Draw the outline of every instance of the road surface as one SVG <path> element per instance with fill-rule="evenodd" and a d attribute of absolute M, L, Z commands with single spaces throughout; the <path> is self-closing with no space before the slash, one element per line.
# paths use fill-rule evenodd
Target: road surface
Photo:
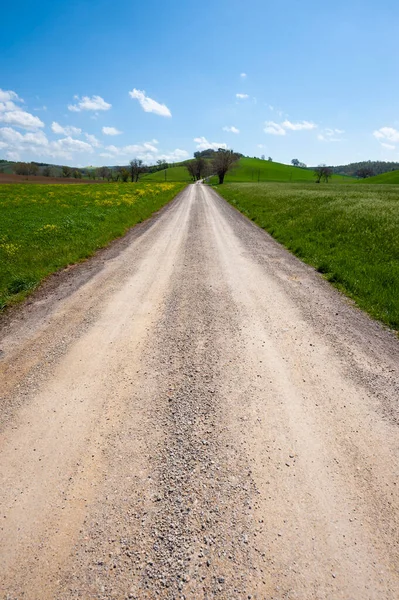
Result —
<path fill-rule="evenodd" d="M 156 216 L 87 262 L 51 278 L 24 308 L 14 312 L 3 325 L 1 337 L 0 568 L 0 598 L 37 600 L 54 599 L 239 599 L 392 600 L 399 597 L 399 466 L 398 455 L 399 339 L 359 311 L 310 268 L 300 262 L 208 188 L 199 184 L 190 186 Z"/>

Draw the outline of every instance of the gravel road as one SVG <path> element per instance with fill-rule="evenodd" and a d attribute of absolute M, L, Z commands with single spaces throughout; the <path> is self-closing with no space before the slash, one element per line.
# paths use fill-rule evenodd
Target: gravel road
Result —
<path fill-rule="evenodd" d="M 399 596 L 399 458 L 398 453 L 399 343 L 395 335 L 369 319 L 311 269 L 299 261 L 206 186 L 190 185 L 169 206 L 89 261 L 52 277 L 25 305 L 4 318 L 0 335 L 0 428 L 0 597 L 8 600 L 85 599 L 203 599 L 396 600 Z"/>

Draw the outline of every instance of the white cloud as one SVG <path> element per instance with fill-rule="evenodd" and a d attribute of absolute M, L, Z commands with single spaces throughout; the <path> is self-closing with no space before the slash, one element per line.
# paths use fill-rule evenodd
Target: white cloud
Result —
<path fill-rule="evenodd" d="M 325 128 L 317 135 L 317 139 L 320 141 L 333 142 L 337 142 L 342 141 L 342 138 L 338 137 L 336 137 L 342 135 L 346 131 L 335 128 L 334 129 L 330 128 Z"/>
<path fill-rule="evenodd" d="M 140 144 L 136 144 L 119 147 L 114 145 L 110 145 L 105 148 L 106 152 L 100 154 L 101 157 L 125 160 L 136 157 L 148 163 L 154 163 L 160 159 L 169 162 L 177 162 L 185 159 L 190 155 L 187 151 L 178 148 L 170 152 L 160 153 L 158 148 L 156 146 L 159 142 L 155 139 L 151 140 L 151 141 Z"/>
<path fill-rule="evenodd" d="M 373 132 L 373 135 L 376 139 L 381 140 L 385 140 L 389 142 L 394 143 L 399 142 L 399 131 L 391 127 L 383 127 Z"/>
<path fill-rule="evenodd" d="M 186 159 L 189 155 L 190 154 L 186 151 L 178 148 L 168 153 L 158 155 L 156 158 L 158 159 L 165 160 L 168 162 L 178 162 Z"/>
<path fill-rule="evenodd" d="M 293 131 L 307 130 L 311 130 L 317 128 L 317 125 L 313 123 L 306 121 L 299 122 L 295 123 L 290 122 L 289 120 L 285 120 L 282 124 L 282 127 Z"/>
<path fill-rule="evenodd" d="M 16 153 L 20 156 L 21 153 L 26 153 L 36 157 L 41 156 L 46 156 L 54 158 L 59 157 L 67 159 L 71 159 L 73 154 L 83 152 L 92 153 L 93 149 L 91 145 L 87 143 L 68 136 L 59 140 L 50 142 L 43 131 L 30 132 L 23 134 L 10 127 L 0 128 L 0 140 L 5 143 L 9 153 Z"/>
<path fill-rule="evenodd" d="M 39 128 L 44 127 L 44 123 L 37 117 L 27 112 L 20 110 L 7 111 L 9 112 L 0 113 L 0 121 L 9 125 L 12 125 L 26 129 L 35 129 Z"/>
<path fill-rule="evenodd" d="M 117 155 L 126 155 L 140 153 L 154 153 L 154 154 L 158 152 L 158 148 L 154 146 L 151 142 L 145 142 L 141 144 L 133 144 L 122 147 L 118 147 L 114 145 L 107 146 L 106 149 L 110 152 Z"/>
<path fill-rule="evenodd" d="M 214 142 L 209 142 L 206 138 L 202 136 L 203 137 L 198 137 L 193 139 L 193 141 L 197 143 L 197 149 L 201 150 L 212 149 L 216 150 L 220 148 L 227 149 L 227 145 L 226 143 Z"/>
<path fill-rule="evenodd" d="M 265 124 L 264 132 L 273 135 L 283 136 L 286 135 L 286 131 L 282 126 L 275 122 L 271 121 L 266 121 Z"/>
<path fill-rule="evenodd" d="M 55 152 L 58 150 L 62 153 L 70 154 L 74 152 L 85 152 L 92 153 L 94 148 L 88 143 L 80 140 L 74 139 L 70 136 L 66 136 L 68 137 L 50 143 L 50 147 L 53 152 Z"/>
<path fill-rule="evenodd" d="M 112 136 L 122 134 L 122 132 L 117 129 L 113 127 L 103 127 L 102 130 L 103 134 Z"/>
<path fill-rule="evenodd" d="M 134 88 L 129 94 L 133 99 L 137 99 L 145 112 L 151 112 L 161 116 L 168 117 L 172 117 L 171 113 L 169 109 L 165 104 L 161 104 L 152 99 L 145 95 L 145 91 L 138 90 Z"/>
<path fill-rule="evenodd" d="M 24 102 L 15 92 L 10 90 L 6 91 L 0 88 L 0 102 L 5 102 L 12 101 L 19 102 L 23 103 Z"/>
<path fill-rule="evenodd" d="M 248 75 L 244 72 L 243 71 L 240 75 L 241 78 L 245 79 L 247 76 Z"/>
<path fill-rule="evenodd" d="M 257 147 L 261 149 L 265 148 L 266 147 L 262 144 L 257 144 Z"/>
<path fill-rule="evenodd" d="M 15 126 L 26 129 L 36 129 L 44 127 L 44 123 L 37 117 L 23 110 L 16 102 L 22 103 L 23 101 L 14 91 L 5 91 L 0 89 L 0 121 L 9 125 Z"/>
<path fill-rule="evenodd" d="M 236 98 L 241 99 L 248 99 L 249 97 L 249 95 L 248 94 L 236 93 Z"/>
<path fill-rule="evenodd" d="M 105 111 L 110 109 L 112 105 L 108 103 L 101 97 L 97 95 L 93 95 L 92 97 L 85 96 L 80 99 L 79 96 L 74 95 L 74 99 L 78 100 L 78 104 L 72 104 L 68 105 L 68 109 L 73 112 L 79 112 L 84 110 L 101 111 Z"/>
<path fill-rule="evenodd" d="M 232 126 L 224 126 L 223 129 L 223 131 L 229 132 L 237 134 L 240 132 L 236 127 Z"/>
<path fill-rule="evenodd" d="M 86 134 L 84 134 L 88 142 L 94 147 L 101 147 L 101 145 L 99 141 L 96 137 L 95 135 L 84 133 Z"/>
<path fill-rule="evenodd" d="M 394 150 L 396 147 L 395 145 L 387 143 L 381 142 L 381 146 L 385 148 L 390 150 Z"/>
<path fill-rule="evenodd" d="M 6 154 L 6 158 L 11 161 L 19 161 L 20 159 L 20 153 L 13 151 L 8 151 Z"/>
<path fill-rule="evenodd" d="M 73 126 L 68 126 L 62 127 L 59 123 L 55 122 L 53 122 L 51 126 L 52 131 L 57 134 L 67 135 L 68 136 L 75 135 L 79 135 L 83 132 L 82 131 L 81 129 Z"/>

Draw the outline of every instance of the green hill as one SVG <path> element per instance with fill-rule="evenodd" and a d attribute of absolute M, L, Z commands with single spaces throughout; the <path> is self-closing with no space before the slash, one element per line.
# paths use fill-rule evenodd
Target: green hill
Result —
<path fill-rule="evenodd" d="M 163 182 L 161 181 L 180 182 L 188 182 L 191 180 L 190 176 L 186 167 L 182 166 L 178 166 L 174 167 L 170 167 L 166 169 L 158 171 L 154 173 L 144 175 L 140 177 L 140 181 L 147 182 L 145 181 Z"/>
<path fill-rule="evenodd" d="M 279 163 L 253 158 L 241 158 L 233 169 L 226 174 L 225 182 L 290 182 L 294 183 L 299 182 L 311 182 L 315 181 L 315 175 L 311 169 L 301 168 Z M 333 175 L 332 181 L 350 183 L 352 178 L 340 175 Z"/>
<path fill-rule="evenodd" d="M 394 170 L 396 171 L 387 172 L 383 174 L 367 178 L 363 180 L 359 181 L 359 183 L 366 184 L 395 184 L 399 185 L 399 170 Z"/>
<path fill-rule="evenodd" d="M 233 169 L 226 175 L 225 182 L 264 182 L 312 182 L 316 180 L 312 170 L 254 158 L 241 158 Z M 164 181 L 166 172 L 166 181 L 180 181 L 189 182 L 191 179 L 185 166 L 180 163 L 180 166 L 170 167 L 167 169 L 143 176 L 140 180 L 145 181 Z M 334 175 L 331 181 L 349 183 L 354 180 L 350 177 L 341 175 Z M 218 178 L 212 178 L 212 183 L 216 183 Z"/>

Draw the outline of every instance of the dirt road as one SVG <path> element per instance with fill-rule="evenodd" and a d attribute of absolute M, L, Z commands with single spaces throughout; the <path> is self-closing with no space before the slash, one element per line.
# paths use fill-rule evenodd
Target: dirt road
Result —
<path fill-rule="evenodd" d="M 37 600 L 54 599 L 265 599 L 392 600 L 399 597 L 399 463 L 398 458 L 399 340 L 354 308 L 309 267 L 305 266 L 206 187 L 193 184 L 157 216 L 90 261 L 52 279 L 32 301 L 4 325 L 1 339 L 0 568 L 0 598 Z"/>

